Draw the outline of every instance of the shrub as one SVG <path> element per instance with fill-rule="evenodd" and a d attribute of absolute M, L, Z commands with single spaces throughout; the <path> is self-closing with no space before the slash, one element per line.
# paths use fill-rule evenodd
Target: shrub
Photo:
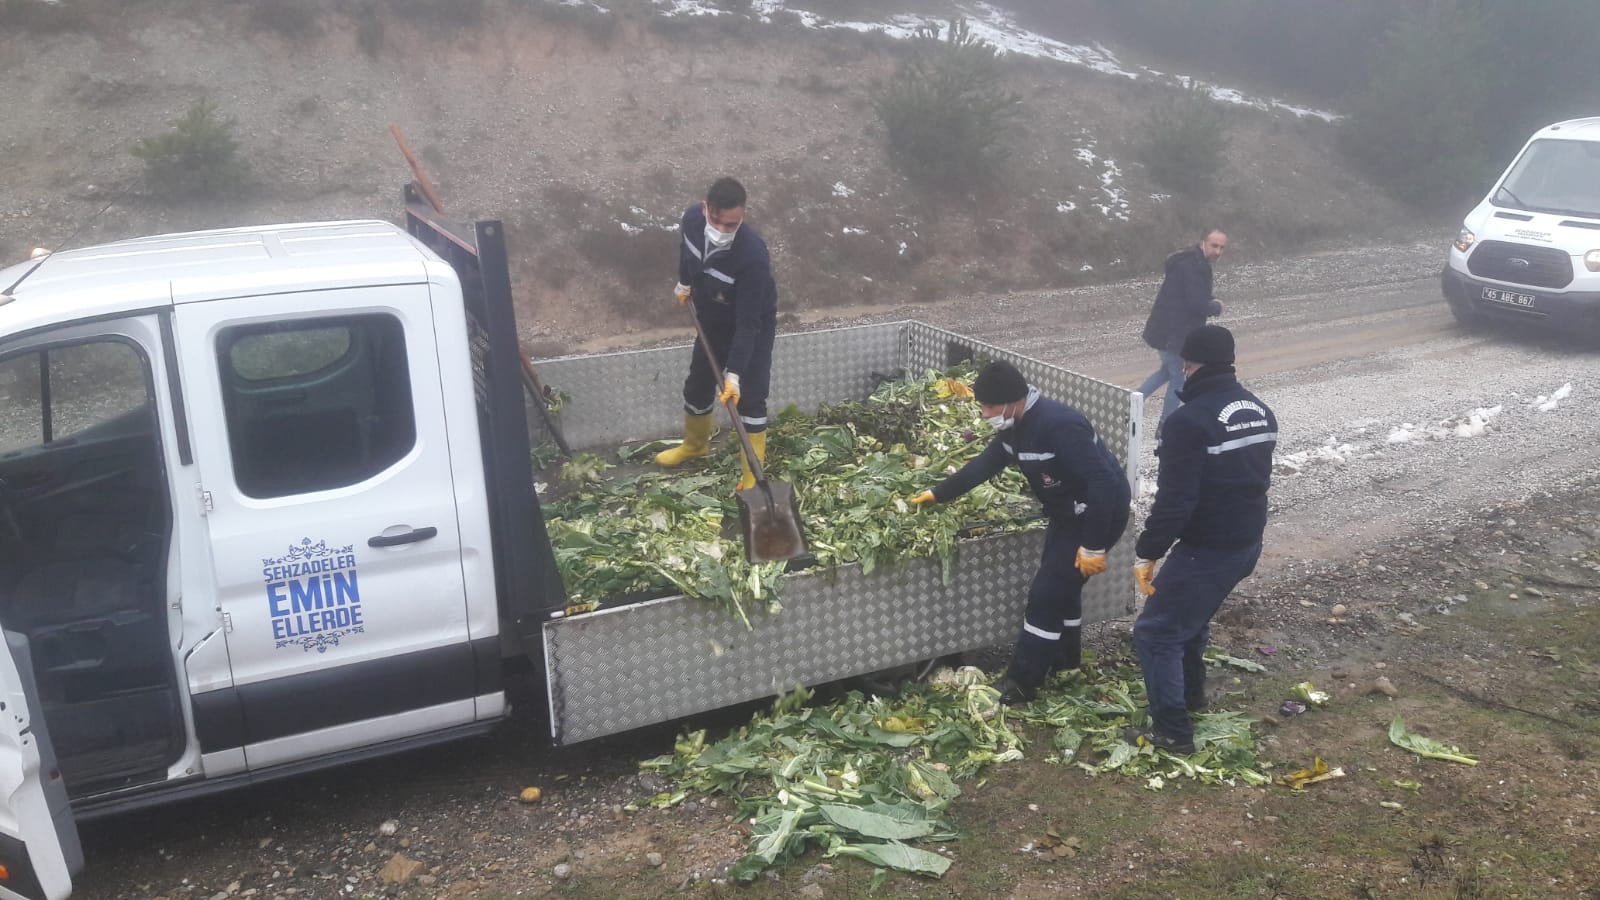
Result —
<path fill-rule="evenodd" d="M 359 8 L 355 16 L 356 22 L 356 36 L 357 44 L 368 57 L 375 58 L 380 55 L 386 44 L 386 35 L 384 21 L 375 3 L 364 3 Z"/>
<path fill-rule="evenodd" d="M 147 182 L 152 190 L 165 197 L 177 198 L 213 196 L 242 188 L 248 179 L 248 164 L 239 156 L 234 119 L 219 116 L 214 105 L 206 99 L 196 101 L 165 133 L 141 138 L 131 150 L 131 154 L 145 162 Z"/>
<path fill-rule="evenodd" d="M 77 5 L 41 0 L 0 0 L 0 29 L 14 29 L 38 32 L 62 32 L 86 30 L 90 24 L 90 15 Z"/>
<path fill-rule="evenodd" d="M 251 5 L 249 21 L 256 29 L 271 32 L 290 42 L 304 42 L 316 38 L 321 32 L 320 10 L 316 0 L 266 0 Z"/>
<path fill-rule="evenodd" d="M 1006 88 L 994 46 L 971 36 L 964 18 L 952 21 L 943 39 L 938 28 L 923 26 L 912 40 L 907 57 L 890 80 L 874 95 L 873 105 L 885 130 L 891 161 L 907 175 L 931 183 L 962 184 L 991 175 L 1009 150 L 1008 141 L 1020 110 L 1020 97 Z"/>
<path fill-rule="evenodd" d="M 1354 98 L 1340 134 L 1340 147 L 1355 165 L 1405 199 L 1423 207 L 1439 207 L 1460 200 L 1481 185 L 1492 165 L 1490 136 L 1498 137 L 1489 105 L 1488 71 L 1482 61 L 1491 48 L 1491 37 L 1480 17 L 1467 8 L 1430 9 L 1406 16 L 1389 34 L 1373 68 L 1368 88 Z M 1520 139 L 1527 135 L 1517 128 L 1506 129 Z"/>
<path fill-rule="evenodd" d="M 1137 156 L 1157 183 L 1175 194 L 1198 200 L 1208 199 L 1214 192 L 1218 176 L 1224 165 L 1228 139 L 1225 114 L 1206 88 L 1195 82 L 1188 88 L 1154 108 L 1144 122 L 1137 139 Z"/>

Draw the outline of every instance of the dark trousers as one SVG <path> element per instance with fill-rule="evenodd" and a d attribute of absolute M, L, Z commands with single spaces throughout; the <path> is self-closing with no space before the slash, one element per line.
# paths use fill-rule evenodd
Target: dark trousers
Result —
<path fill-rule="evenodd" d="M 1013 681 L 1025 687 L 1038 688 L 1052 671 L 1077 668 L 1081 662 L 1082 590 L 1086 581 L 1076 567 L 1076 553 L 1081 544 L 1081 527 L 1078 520 L 1052 518 L 1047 529 L 1040 567 L 1031 584 L 1022 632 L 1017 640 L 1007 674 Z M 1115 532 L 1118 538 L 1126 525 L 1125 512 Z"/>
<path fill-rule="evenodd" d="M 1148 599 L 1133 629 L 1134 645 L 1141 664 L 1155 733 L 1186 743 L 1194 738 L 1187 707 L 1203 703 L 1206 673 L 1203 655 L 1209 640 L 1209 623 L 1233 588 L 1252 573 L 1263 548 L 1259 542 L 1244 548 L 1229 550 L 1195 548 L 1180 542 L 1169 553 L 1154 580 L 1155 591 Z"/>
<path fill-rule="evenodd" d="M 757 336 L 756 346 L 746 370 L 740 373 L 740 400 L 737 406 L 746 431 L 753 433 L 766 431 L 768 417 L 767 404 L 774 333 Z M 692 415 L 711 414 L 717 406 L 716 399 L 720 386 L 703 348 L 697 339 L 694 346 L 689 373 L 684 385 L 683 394 L 686 412 Z M 702 317 L 701 324 L 717 358 L 718 365 L 725 367 L 734 332 L 734 322 L 730 320 L 712 320 Z"/>

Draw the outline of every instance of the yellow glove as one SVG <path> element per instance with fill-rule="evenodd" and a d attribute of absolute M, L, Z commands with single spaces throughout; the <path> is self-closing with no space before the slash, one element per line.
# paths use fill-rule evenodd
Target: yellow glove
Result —
<path fill-rule="evenodd" d="M 675 298 L 680 305 L 687 304 L 691 296 L 691 290 L 690 286 L 682 283 L 677 283 L 674 289 L 674 294 Z"/>
<path fill-rule="evenodd" d="M 947 378 L 941 380 L 936 388 L 937 395 L 941 397 L 954 397 L 964 399 L 971 399 L 975 396 L 973 390 L 967 385 L 953 378 Z"/>
<path fill-rule="evenodd" d="M 737 405 L 741 398 L 740 387 L 740 378 L 738 374 L 733 372 L 725 372 L 723 387 L 718 399 L 723 403 L 733 403 Z"/>
<path fill-rule="evenodd" d="M 1153 594 L 1155 590 L 1153 583 L 1157 561 L 1141 559 L 1135 563 L 1134 570 L 1137 586 L 1142 595 L 1147 597 Z"/>
<path fill-rule="evenodd" d="M 1102 573 L 1107 569 L 1106 550 L 1090 550 L 1080 547 L 1077 551 L 1075 561 L 1076 568 L 1085 579 Z"/>
<path fill-rule="evenodd" d="M 937 502 L 934 493 L 930 490 L 924 490 L 910 498 L 910 502 L 914 507 Z"/>

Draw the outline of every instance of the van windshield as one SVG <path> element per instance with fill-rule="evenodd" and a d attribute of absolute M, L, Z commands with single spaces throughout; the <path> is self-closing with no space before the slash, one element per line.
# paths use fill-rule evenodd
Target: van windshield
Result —
<path fill-rule="evenodd" d="M 1532 142 L 1490 198 L 1497 205 L 1510 205 L 1523 210 L 1600 219 L 1600 142 L 1553 139 L 1542 139 Z"/>

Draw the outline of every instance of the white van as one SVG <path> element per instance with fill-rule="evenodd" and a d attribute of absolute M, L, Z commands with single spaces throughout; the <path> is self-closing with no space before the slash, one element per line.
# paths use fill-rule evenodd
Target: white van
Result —
<path fill-rule="evenodd" d="M 1535 133 L 1486 197 L 1466 216 L 1442 274 L 1442 291 L 1454 314 L 1463 325 L 1475 325 L 1490 319 L 1527 320 L 1566 330 L 1600 334 L 1600 116 L 1555 123 Z"/>

